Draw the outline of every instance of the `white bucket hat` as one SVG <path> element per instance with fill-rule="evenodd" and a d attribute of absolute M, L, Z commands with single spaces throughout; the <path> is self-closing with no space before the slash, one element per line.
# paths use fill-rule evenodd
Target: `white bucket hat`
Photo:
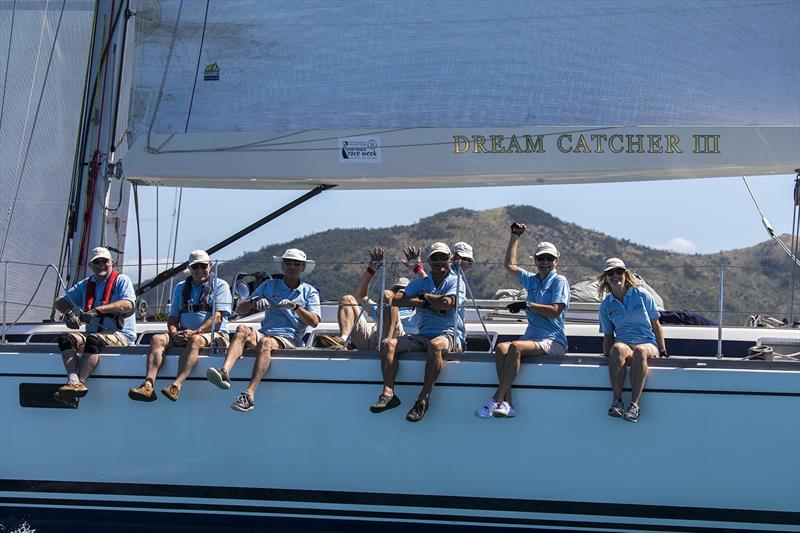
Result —
<path fill-rule="evenodd" d="M 560 253 L 554 244 L 550 242 L 544 241 L 537 244 L 534 256 L 538 256 L 544 254 L 549 254 L 557 258 L 560 257 Z"/>
<path fill-rule="evenodd" d="M 435 242 L 429 246 L 426 256 L 429 259 L 432 254 L 438 253 L 442 253 L 446 254 L 449 258 L 451 255 L 451 251 L 447 244 L 440 242 Z"/>
<path fill-rule="evenodd" d="M 628 269 L 622 260 L 618 258 L 610 258 L 606 260 L 605 265 L 604 272 L 618 268 Z"/>
<path fill-rule="evenodd" d="M 473 250 L 472 246 L 465 242 L 456 242 L 453 247 L 453 253 L 457 255 L 462 258 L 468 259 L 474 261 Z"/>
<path fill-rule="evenodd" d="M 89 263 L 90 263 L 99 258 L 104 258 L 109 260 L 113 260 L 112 259 L 110 252 L 107 248 L 103 247 L 96 247 L 91 251 Z"/>
<path fill-rule="evenodd" d="M 273 260 L 275 263 L 282 264 L 283 260 L 286 259 L 300 261 L 305 263 L 305 267 L 301 275 L 309 275 L 314 269 L 316 265 L 315 261 L 307 259 L 306 255 L 301 249 L 291 248 L 286 250 L 282 256 L 273 256 Z"/>
<path fill-rule="evenodd" d="M 189 253 L 188 265 L 190 268 L 193 264 L 200 263 L 210 263 L 211 260 L 208 254 L 203 250 L 195 250 Z"/>

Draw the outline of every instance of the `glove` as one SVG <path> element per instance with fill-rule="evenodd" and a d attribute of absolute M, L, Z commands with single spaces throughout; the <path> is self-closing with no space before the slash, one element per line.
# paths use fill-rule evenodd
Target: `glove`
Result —
<path fill-rule="evenodd" d="M 508 311 L 512 313 L 518 313 L 523 310 L 527 308 L 527 302 L 525 301 L 515 301 L 507 306 Z"/>
<path fill-rule="evenodd" d="M 370 267 L 376 270 L 381 266 L 384 260 L 384 249 L 376 247 L 369 250 L 370 258 Z"/>
<path fill-rule="evenodd" d="M 270 304 L 266 298 L 261 297 L 253 301 L 254 308 L 259 312 L 267 311 L 270 307 Z"/>
<path fill-rule="evenodd" d="M 277 304 L 277 308 L 287 310 L 293 310 L 297 308 L 298 304 L 291 300 L 287 299 L 283 299 Z"/>
<path fill-rule="evenodd" d="M 525 224 L 516 222 L 515 222 L 511 224 L 511 232 L 516 235 L 521 236 L 524 232 L 526 228 Z"/>
<path fill-rule="evenodd" d="M 408 268 L 412 268 L 421 263 L 420 256 L 421 251 L 419 247 L 409 246 L 405 248 L 404 247 L 403 251 L 405 258 L 404 263 Z"/>
<path fill-rule="evenodd" d="M 81 325 L 81 322 L 77 312 L 75 311 L 68 311 L 64 316 L 64 321 L 68 328 L 73 329 L 79 329 Z M 82 313 L 82 310 L 79 312 Z"/>
<path fill-rule="evenodd" d="M 87 311 L 80 311 L 80 319 L 82 322 L 89 323 L 94 319 L 98 317 L 99 313 L 94 309 Z"/>

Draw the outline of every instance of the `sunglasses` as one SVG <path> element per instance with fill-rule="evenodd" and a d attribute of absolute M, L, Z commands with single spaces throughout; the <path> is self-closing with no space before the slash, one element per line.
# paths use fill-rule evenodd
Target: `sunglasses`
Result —
<path fill-rule="evenodd" d="M 542 254 L 536 256 L 536 260 L 539 261 L 554 262 L 556 258 L 555 256 L 548 254 Z"/>
<path fill-rule="evenodd" d="M 464 263 L 469 263 L 469 264 L 473 263 L 473 259 L 465 258 L 461 258 L 459 257 L 460 261 Z"/>
<path fill-rule="evenodd" d="M 92 261 L 90 262 L 95 265 L 103 264 L 107 264 L 109 260 L 106 258 L 99 258 Z"/>
<path fill-rule="evenodd" d="M 285 259 L 282 261 L 284 265 L 291 266 L 303 266 L 304 262 L 296 260 L 291 260 Z"/>
<path fill-rule="evenodd" d="M 626 271 L 626 269 L 620 268 L 616 268 L 605 272 L 607 276 L 616 275 L 623 276 Z"/>
<path fill-rule="evenodd" d="M 209 263 L 195 263 L 190 266 L 191 270 L 205 269 L 209 267 Z"/>
<path fill-rule="evenodd" d="M 449 260 L 449 256 L 447 254 L 443 253 L 436 253 L 434 254 L 433 254 L 429 257 L 429 261 L 438 262 L 445 262 Z"/>

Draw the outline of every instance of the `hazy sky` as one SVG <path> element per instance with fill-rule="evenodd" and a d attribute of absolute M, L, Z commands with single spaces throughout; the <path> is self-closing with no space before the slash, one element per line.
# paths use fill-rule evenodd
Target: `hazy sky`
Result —
<path fill-rule="evenodd" d="M 558 185 L 492 188 L 379 191 L 328 191 L 245 237 L 216 254 L 217 259 L 232 259 L 247 251 L 331 228 L 376 227 L 410 224 L 442 210 L 459 207 L 480 210 L 514 204 L 534 205 L 565 221 L 648 246 L 690 253 L 709 253 L 752 245 L 769 239 L 741 177 L 562 186 Z M 255 191 L 184 189 L 176 256 L 180 262 L 193 249 L 209 247 L 300 195 L 301 191 Z M 748 180 L 764 213 L 778 233 L 791 233 L 794 175 L 752 177 Z M 140 188 L 143 252 L 144 261 L 151 262 L 156 258 L 156 231 L 155 188 Z M 159 195 L 159 257 L 166 257 L 176 188 L 161 188 Z M 137 262 L 136 226 L 131 202 L 127 241 L 127 262 Z"/>

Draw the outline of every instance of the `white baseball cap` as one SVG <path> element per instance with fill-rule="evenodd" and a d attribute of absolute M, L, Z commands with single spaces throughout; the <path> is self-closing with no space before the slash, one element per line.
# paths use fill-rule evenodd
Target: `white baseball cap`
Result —
<path fill-rule="evenodd" d="M 544 254 L 549 254 L 557 258 L 560 257 L 560 253 L 554 244 L 550 242 L 545 241 L 538 243 L 535 251 L 534 256 L 538 256 Z"/>
<path fill-rule="evenodd" d="M 210 263 L 211 261 L 209 255 L 203 250 L 196 250 L 189 253 L 188 265 L 190 268 L 193 264 L 200 263 Z"/>
<path fill-rule="evenodd" d="M 111 253 L 107 248 L 103 247 L 95 247 L 91 252 L 89 261 L 92 262 L 99 258 L 104 258 L 112 261 Z"/>
<path fill-rule="evenodd" d="M 442 253 L 446 254 L 449 258 L 451 255 L 451 251 L 447 244 L 440 242 L 435 242 L 429 246 L 428 251 L 426 258 L 430 259 L 430 256 L 436 253 Z"/>
<path fill-rule="evenodd" d="M 407 287 L 410 282 L 410 280 L 406 277 L 400 277 L 396 279 L 392 286 L 392 289 L 398 289 Z"/>
<path fill-rule="evenodd" d="M 305 267 L 302 273 L 304 275 L 310 274 L 314 269 L 316 265 L 315 261 L 307 259 L 306 253 L 299 249 L 291 248 L 286 250 L 282 256 L 273 256 L 273 260 L 275 263 L 282 264 L 283 260 L 286 259 L 304 262 L 305 263 Z"/>
<path fill-rule="evenodd" d="M 610 258 L 606 260 L 605 265 L 604 272 L 618 268 L 628 269 L 624 263 L 621 259 L 617 258 Z"/>
<path fill-rule="evenodd" d="M 453 249 L 453 253 L 458 256 L 462 258 L 469 259 L 474 261 L 473 251 L 473 247 L 465 242 L 459 242 L 454 244 Z"/>

